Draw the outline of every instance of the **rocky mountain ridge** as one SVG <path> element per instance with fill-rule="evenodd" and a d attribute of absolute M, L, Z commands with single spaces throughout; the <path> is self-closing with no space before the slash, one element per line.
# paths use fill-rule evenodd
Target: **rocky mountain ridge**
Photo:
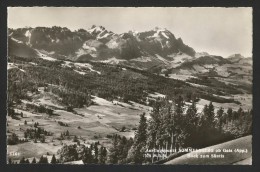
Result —
<path fill-rule="evenodd" d="M 78 62 L 84 62 L 93 61 L 114 64 L 119 64 L 153 72 L 151 73 L 168 74 L 193 75 L 209 74 L 214 76 L 227 77 L 238 74 L 249 77 L 252 73 L 252 58 L 245 58 L 239 54 L 235 54 L 225 58 L 219 56 L 211 55 L 205 52 L 197 52 L 191 47 L 185 44 L 181 38 L 177 38 L 169 30 L 156 27 L 149 31 L 142 32 L 130 31 L 126 33 L 117 34 L 107 30 L 102 26 L 93 26 L 87 30 L 83 29 L 72 31 L 64 27 L 42 27 L 30 28 L 8 29 L 8 45 L 9 55 L 28 57 L 47 56 L 55 59 L 64 60 L 68 60 Z"/>

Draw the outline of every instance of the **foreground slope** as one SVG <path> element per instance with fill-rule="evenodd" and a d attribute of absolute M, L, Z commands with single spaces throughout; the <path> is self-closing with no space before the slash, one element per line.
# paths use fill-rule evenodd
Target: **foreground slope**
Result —
<path fill-rule="evenodd" d="M 205 149 L 215 149 L 213 150 L 219 149 L 223 150 L 225 149 L 227 150 L 232 148 L 233 152 L 227 152 L 213 153 L 191 152 L 169 161 L 164 164 L 178 165 L 182 165 L 186 164 L 193 165 L 218 165 L 239 164 L 247 164 L 249 165 L 253 163 L 249 160 L 252 160 L 252 135 L 244 137 L 234 140 L 230 141 L 220 144 L 208 147 Z M 224 155 L 224 158 L 189 158 L 190 157 L 194 157 L 197 153 L 199 157 L 201 156 L 205 156 L 207 154 L 213 154 L 220 155 L 220 154 Z M 235 152 L 235 149 L 238 149 L 247 150 L 247 153 L 241 153 Z"/>

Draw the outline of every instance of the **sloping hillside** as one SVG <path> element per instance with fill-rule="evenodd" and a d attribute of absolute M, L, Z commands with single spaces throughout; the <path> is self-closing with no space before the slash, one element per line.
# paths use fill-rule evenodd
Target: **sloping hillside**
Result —
<path fill-rule="evenodd" d="M 252 160 L 252 135 L 244 137 L 234 140 L 230 141 L 220 144 L 212 146 L 203 149 L 212 149 L 217 150 L 215 149 L 220 149 L 223 151 L 219 153 L 192 152 L 186 154 L 174 159 L 167 162 L 164 164 L 177 165 L 182 165 L 186 164 L 193 165 L 218 165 L 239 164 L 247 164 L 249 165 L 253 163 L 249 160 Z M 224 158 L 212 158 L 211 156 L 214 154 L 222 157 Z M 237 150 L 247 150 L 247 153 L 235 152 Z M 228 151 L 231 150 L 234 152 L 223 152 L 224 149 Z M 206 155 L 210 156 L 210 158 L 207 158 Z M 199 157 L 197 158 L 193 158 L 197 156 Z"/>
<path fill-rule="evenodd" d="M 25 44 L 21 41 L 9 37 L 8 42 L 8 51 L 9 55 L 15 56 L 26 57 L 37 57 L 37 52 L 33 49 L 27 45 Z"/>

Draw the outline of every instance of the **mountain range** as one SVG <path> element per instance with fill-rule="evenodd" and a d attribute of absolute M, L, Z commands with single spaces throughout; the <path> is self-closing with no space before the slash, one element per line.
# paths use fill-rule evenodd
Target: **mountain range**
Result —
<path fill-rule="evenodd" d="M 102 26 L 97 26 L 93 25 L 91 28 L 72 31 L 64 27 L 42 27 L 30 28 L 8 29 L 8 50 L 9 56 L 36 57 L 46 57 L 61 60 L 68 60 L 74 62 L 85 62 L 92 61 L 126 66 L 148 71 L 170 77 L 177 75 L 205 75 L 225 78 L 244 79 L 249 82 L 252 80 L 252 57 L 246 58 L 239 54 L 235 54 L 225 58 L 215 55 L 211 55 L 206 52 L 197 52 L 191 47 L 185 44 L 181 38 L 176 38 L 175 35 L 168 30 L 157 27 L 149 31 L 142 32 L 132 31 L 125 33 L 117 34 L 107 30 Z"/>

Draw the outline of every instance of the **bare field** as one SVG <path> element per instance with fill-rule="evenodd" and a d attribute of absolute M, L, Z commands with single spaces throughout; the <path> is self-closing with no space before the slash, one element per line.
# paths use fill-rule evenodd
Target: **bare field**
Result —
<path fill-rule="evenodd" d="M 45 143 L 38 142 L 34 144 L 33 140 L 15 145 L 7 145 L 8 153 L 13 152 L 18 152 L 20 156 L 10 157 L 15 160 L 19 160 L 21 157 L 30 158 L 34 157 L 38 158 L 42 155 L 46 155 L 47 151 L 50 154 L 56 154 L 63 144 L 75 144 L 72 140 L 75 135 L 79 138 L 80 143 L 88 145 L 96 141 L 98 141 L 108 147 L 111 141 L 107 137 L 107 135 L 118 134 L 127 138 L 134 137 L 134 132 L 133 128 L 137 126 L 139 119 L 139 114 L 146 112 L 147 114 L 150 109 L 149 107 L 135 103 L 128 104 L 120 102 L 112 102 L 99 98 L 95 98 L 94 100 L 97 105 L 93 105 L 89 107 L 79 108 L 74 109 L 76 113 L 68 112 L 64 110 L 54 110 L 52 116 L 42 113 L 42 114 L 19 109 L 15 109 L 16 112 L 25 114 L 21 117 L 17 119 L 8 118 L 8 133 L 16 133 L 20 139 L 24 139 L 24 131 L 30 128 L 34 128 L 34 123 L 38 122 L 40 127 L 54 134 L 51 136 L 46 136 Z M 62 132 L 66 132 L 68 130 L 70 134 L 70 139 L 66 140 L 58 140 Z M 57 122 L 61 122 L 69 126 L 62 126 Z M 126 127 L 124 131 L 121 131 L 122 127 Z M 25 126 L 25 119 L 27 123 Z"/>
<path fill-rule="evenodd" d="M 16 108 L 14 112 L 23 113 L 23 118 L 13 119 L 9 118 L 7 119 L 8 125 L 8 133 L 16 133 L 20 139 L 24 139 L 24 131 L 29 128 L 34 128 L 34 123 L 38 122 L 40 127 L 54 134 L 51 136 L 46 136 L 46 143 L 38 142 L 34 144 L 32 139 L 27 142 L 8 146 L 8 152 L 18 152 L 20 153 L 18 157 L 13 157 L 14 160 L 22 157 L 29 158 L 35 157 L 38 158 L 42 155 L 46 154 L 47 152 L 51 154 L 56 154 L 57 150 L 61 148 L 63 144 L 76 144 L 71 140 L 75 135 L 78 137 L 81 144 L 88 144 L 97 141 L 109 147 L 111 141 L 107 137 L 107 135 L 117 134 L 129 138 L 134 136 L 135 129 L 137 126 L 139 119 L 139 114 L 146 112 L 147 119 L 151 110 L 151 107 L 142 105 L 134 102 L 126 103 L 115 101 L 111 102 L 98 97 L 94 97 L 94 102 L 97 104 L 88 107 L 78 108 L 74 109 L 76 113 L 69 112 L 62 109 L 54 110 L 51 116 L 44 113 L 36 113 Z M 241 95 L 235 95 L 231 97 L 224 96 L 227 98 L 233 98 L 241 103 L 241 107 L 246 110 L 252 107 L 252 95 L 246 94 Z M 225 110 L 230 107 L 236 110 L 240 107 L 233 103 L 213 103 L 216 112 L 222 106 Z M 198 112 L 201 112 L 205 104 L 209 104 L 209 101 L 202 99 L 197 103 Z M 68 140 L 58 140 L 61 134 L 68 130 L 71 138 Z M 66 124 L 69 126 L 62 126 L 58 123 L 61 122 Z M 26 126 L 24 123 L 25 119 L 27 122 Z M 124 131 L 121 130 L 124 126 Z M 48 101 L 51 102 L 52 99 Z"/>
<path fill-rule="evenodd" d="M 226 96 L 218 96 L 221 97 L 233 99 L 236 101 L 238 101 L 242 104 L 239 105 L 234 103 L 219 103 L 213 102 L 213 104 L 215 108 L 215 113 L 221 106 L 225 111 L 229 108 L 232 108 L 234 110 L 238 110 L 240 107 L 245 111 L 252 109 L 252 95 L 250 94 L 236 94 L 238 95 Z M 200 99 L 198 103 L 197 102 L 197 107 L 199 112 L 203 112 L 202 111 L 205 105 L 210 103 L 210 101 L 204 99 Z"/>
<path fill-rule="evenodd" d="M 15 133 L 20 139 L 24 139 L 24 132 L 27 129 L 34 129 L 34 123 L 36 122 L 40 124 L 38 126 L 53 134 L 50 136 L 46 136 L 45 143 L 42 143 L 38 140 L 35 144 L 33 140 L 15 145 L 8 145 L 8 152 L 18 152 L 20 156 L 10 157 L 14 160 L 18 160 L 22 157 L 29 158 L 37 157 L 38 159 L 41 155 L 52 154 L 56 154 L 59 149 L 65 144 L 76 144 L 72 141 L 74 136 L 77 136 L 81 144 L 89 145 L 94 142 L 98 141 L 105 146 L 109 147 L 112 141 L 106 136 L 110 135 L 117 134 L 127 138 L 134 137 L 134 133 L 140 118 L 139 115 L 143 113 L 147 113 L 146 117 L 149 119 L 149 115 L 152 109 L 151 107 L 139 104 L 131 101 L 127 103 L 116 101 L 108 101 L 99 97 L 94 96 L 93 100 L 95 104 L 88 107 L 78 108 L 74 108 L 74 112 L 69 112 L 65 110 L 65 106 L 59 103 L 60 98 L 56 95 L 49 92 L 45 92 L 43 87 L 39 87 L 39 93 L 31 95 L 33 101 L 22 100 L 22 106 L 19 106 L 14 109 L 17 114 L 23 114 L 23 118 L 19 115 L 17 119 L 7 118 L 8 126 L 7 125 L 8 132 L 7 134 Z M 233 98 L 241 103 L 241 107 L 245 110 L 249 108 L 252 103 L 252 95 L 246 94 L 241 95 L 227 96 L 224 98 Z M 27 110 L 25 104 L 43 105 L 49 108 L 53 109 L 53 115 L 48 115 L 44 113 L 39 113 Z M 218 108 L 222 107 L 226 110 L 229 106 L 233 108 L 238 110 L 239 106 L 233 103 L 222 103 L 222 104 L 213 102 L 216 112 Z M 197 103 L 198 112 L 201 112 L 205 104 L 209 104 L 209 101 L 202 99 Z M 69 138 L 62 140 L 59 139 L 62 133 L 66 132 L 68 130 L 70 134 Z M 152 94 L 148 94 L 152 97 L 163 97 L 165 96 L 159 93 Z M 61 122 L 67 126 L 60 125 Z"/>

